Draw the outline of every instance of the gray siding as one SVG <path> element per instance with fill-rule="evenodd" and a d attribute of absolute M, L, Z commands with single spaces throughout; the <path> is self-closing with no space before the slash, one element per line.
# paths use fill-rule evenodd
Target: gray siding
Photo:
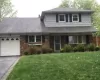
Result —
<path fill-rule="evenodd" d="M 79 22 L 58 22 L 57 24 L 56 19 L 56 14 L 46 14 L 44 20 L 44 24 L 45 22 L 46 27 L 78 27 L 78 26 L 80 27 L 83 26 L 81 27 L 86 26 L 92 26 L 91 21 L 91 15 L 87 13 L 83 13 L 82 15 L 81 13 L 81 20 L 83 21 Z"/>

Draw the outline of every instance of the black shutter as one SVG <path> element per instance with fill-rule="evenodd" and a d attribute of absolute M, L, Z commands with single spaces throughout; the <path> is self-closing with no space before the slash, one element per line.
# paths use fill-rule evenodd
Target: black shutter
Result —
<path fill-rule="evenodd" d="M 28 43 L 28 35 L 25 35 L 25 42 Z"/>
<path fill-rule="evenodd" d="M 56 14 L 56 22 L 58 22 L 58 14 Z"/>
<path fill-rule="evenodd" d="M 72 14 L 69 14 L 70 22 L 72 22 Z"/>
<path fill-rule="evenodd" d="M 68 36 L 66 36 L 66 44 L 70 43 L 69 42 Z"/>
<path fill-rule="evenodd" d="M 50 48 L 54 49 L 54 36 L 50 36 Z"/>
<path fill-rule="evenodd" d="M 68 14 L 66 14 L 66 22 L 68 22 Z"/>
<path fill-rule="evenodd" d="M 89 35 L 86 35 L 86 44 L 89 44 L 90 42 L 90 40 Z"/>
<path fill-rule="evenodd" d="M 81 13 L 79 13 L 79 22 L 81 22 Z"/>
<path fill-rule="evenodd" d="M 45 41 L 45 36 L 43 34 L 42 39 L 43 44 Z"/>

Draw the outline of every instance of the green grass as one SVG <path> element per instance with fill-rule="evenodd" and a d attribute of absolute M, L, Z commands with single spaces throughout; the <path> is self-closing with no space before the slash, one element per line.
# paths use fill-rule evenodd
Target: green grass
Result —
<path fill-rule="evenodd" d="M 86 52 L 82 53 L 68 53 L 70 54 L 66 53 L 52 54 L 45 54 L 37 55 L 25 56 L 21 57 L 21 58 L 9 76 L 7 80 L 100 80 L 100 52 Z"/>

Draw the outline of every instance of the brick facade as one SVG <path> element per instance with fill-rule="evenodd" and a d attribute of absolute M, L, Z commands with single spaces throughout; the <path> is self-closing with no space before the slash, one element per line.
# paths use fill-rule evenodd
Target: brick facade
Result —
<path fill-rule="evenodd" d="M 42 45 L 46 45 L 46 46 L 51 48 L 54 49 L 54 36 L 48 36 L 46 35 L 42 37 Z M 22 55 L 24 51 L 28 49 L 30 46 L 28 43 L 27 41 L 26 43 L 25 36 L 21 36 L 20 41 L 20 50 L 21 48 L 20 52 L 21 50 L 21 55 Z M 64 37 L 66 36 L 61 36 L 61 47 L 63 47 L 65 43 L 66 44 L 68 43 L 66 42 L 68 39 Z M 90 34 L 89 39 L 90 44 L 91 43 L 95 43 L 93 44 L 97 45 L 96 41 L 96 37 L 92 37 Z M 100 37 L 98 37 L 98 44 L 100 47 Z"/>
<path fill-rule="evenodd" d="M 100 46 L 100 37 L 93 37 L 93 42 L 96 46 Z"/>
<path fill-rule="evenodd" d="M 28 49 L 29 49 L 30 45 L 28 43 L 27 41 L 26 43 L 25 36 L 21 36 L 20 39 L 20 52 L 22 56 L 23 54 L 23 52 Z M 49 36 L 44 36 L 44 42 L 42 37 L 42 45 L 47 45 L 45 46 L 50 47 L 49 38 Z"/>

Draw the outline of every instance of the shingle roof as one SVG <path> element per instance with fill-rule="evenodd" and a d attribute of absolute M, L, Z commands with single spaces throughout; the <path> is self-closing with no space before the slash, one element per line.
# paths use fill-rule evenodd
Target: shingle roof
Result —
<path fill-rule="evenodd" d="M 86 10 L 82 9 L 70 8 L 55 8 L 50 10 L 44 11 L 43 12 L 43 13 L 47 13 L 60 12 L 94 12 L 91 10 Z"/>
<path fill-rule="evenodd" d="M 1 22 L 0 23 L 0 34 L 11 34 L 18 33 L 16 34 L 23 33 L 71 33 L 86 32 L 96 32 L 96 29 L 92 27 L 85 27 L 87 26 L 83 27 L 60 27 L 62 28 L 54 27 L 49 28 L 51 27 L 45 27 L 45 26 L 42 22 L 41 24 L 40 18 L 6 18 Z"/>

